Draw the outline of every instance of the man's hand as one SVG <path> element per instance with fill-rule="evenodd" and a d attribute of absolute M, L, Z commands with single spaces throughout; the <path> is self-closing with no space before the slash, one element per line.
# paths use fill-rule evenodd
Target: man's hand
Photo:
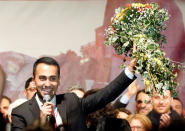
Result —
<path fill-rule="evenodd" d="M 139 85 L 136 85 L 136 80 L 132 82 L 129 86 L 127 90 L 126 95 L 130 98 L 134 95 L 136 94 L 140 87 Z"/>
<path fill-rule="evenodd" d="M 46 122 L 46 118 L 48 115 L 52 115 L 54 104 L 50 102 L 45 102 L 43 106 L 41 107 L 40 114 L 40 119 L 42 123 L 45 123 Z"/>
<path fill-rule="evenodd" d="M 137 62 L 137 59 L 132 59 L 129 64 L 128 66 L 128 70 L 133 73 L 134 73 L 134 68 Z M 134 43 L 133 48 L 133 53 L 137 52 L 136 51 L 136 45 Z"/>
<path fill-rule="evenodd" d="M 170 118 L 169 114 L 166 113 L 161 115 L 159 128 L 168 127 L 170 124 Z"/>
<path fill-rule="evenodd" d="M 134 73 L 134 68 L 137 62 L 137 60 L 136 59 L 132 59 L 129 64 L 128 66 L 128 70 L 133 73 Z"/>

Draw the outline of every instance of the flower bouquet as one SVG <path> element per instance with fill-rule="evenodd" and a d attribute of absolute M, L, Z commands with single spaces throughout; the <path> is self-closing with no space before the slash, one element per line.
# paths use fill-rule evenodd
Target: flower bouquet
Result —
<path fill-rule="evenodd" d="M 172 91 L 173 96 L 177 95 L 177 91 L 176 88 L 178 83 L 174 81 L 177 75 L 174 71 L 177 66 L 169 60 L 171 59 L 165 57 L 165 53 L 159 48 L 166 43 L 166 37 L 161 33 L 167 28 L 165 23 L 169 18 L 168 11 L 164 9 L 159 8 L 158 4 L 154 3 L 149 4 L 134 3 L 126 5 L 125 9 L 120 8 L 116 9 L 114 17 L 111 20 L 111 26 L 108 27 L 106 31 L 106 38 L 105 45 L 111 45 L 115 48 L 116 53 L 120 55 L 123 54 L 130 57 L 138 59 L 136 66 L 136 72 L 142 75 L 144 82 L 145 90 L 151 92 L 155 88 L 158 92 L 158 93 L 162 94 L 164 90 L 169 89 Z M 137 49 L 133 54 L 133 48 L 134 44 Z"/>

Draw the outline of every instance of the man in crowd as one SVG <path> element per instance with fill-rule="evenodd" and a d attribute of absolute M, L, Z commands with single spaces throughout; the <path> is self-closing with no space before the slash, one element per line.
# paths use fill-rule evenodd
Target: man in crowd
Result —
<path fill-rule="evenodd" d="M 67 131 L 85 131 L 87 130 L 85 118 L 86 115 L 103 107 L 107 104 L 112 101 L 124 91 L 129 84 L 134 80 L 133 69 L 135 65 L 135 60 L 131 61 L 126 69 L 114 80 L 108 85 L 104 88 L 101 89 L 97 92 L 84 98 L 80 99 L 73 93 L 71 93 L 56 95 L 56 92 L 59 85 L 60 77 L 60 68 L 57 62 L 53 58 L 47 57 L 43 57 L 39 59 L 34 63 L 33 72 L 33 80 L 36 86 L 37 92 L 32 99 L 24 103 L 12 111 L 12 131 L 23 131 L 25 127 L 31 125 L 36 119 L 40 118 L 41 120 L 45 120 L 49 121 L 53 113 L 56 120 L 55 127 L 59 128 L 63 128 Z"/>
<path fill-rule="evenodd" d="M 140 114 L 147 115 L 152 109 L 153 108 L 152 103 L 152 99 L 150 95 L 148 95 L 150 94 L 144 91 L 146 90 L 143 89 L 139 91 L 138 91 L 136 95 L 136 100 L 135 98 L 136 102 L 136 112 Z"/>
<path fill-rule="evenodd" d="M 183 117 L 183 105 L 182 101 L 178 98 L 173 98 L 171 105 L 172 109 L 176 111 L 179 115 Z"/>
<path fill-rule="evenodd" d="M 7 119 L 7 117 L 9 106 L 11 103 L 11 99 L 10 98 L 6 96 L 2 96 L 0 100 L 0 111 L 3 115 L 4 118 Z"/>
<path fill-rule="evenodd" d="M 35 84 L 32 80 L 32 77 L 31 77 L 26 81 L 25 86 L 25 88 L 24 93 L 27 99 L 29 100 L 33 97 L 36 92 L 36 89 Z"/>
<path fill-rule="evenodd" d="M 145 90 L 143 89 L 138 91 L 138 90 L 140 87 L 141 86 L 136 86 L 136 82 L 132 82 L 134 83 L 130 84 L 126 93 L 127 94 L 125 94 L 119 99 L 118 100 L 120 101 L 116 101 L 114 105 L 116 108 L 125 107 L 126 107 L 126 104 L 127 106 L 129 100 L 132 96 L 136 94 L 136 99 L 135 97 L 136 105 L 136 113 L 143 114 L 143 115 L 147 115 L 152 109 L 152 103 L 151 96 L 149 96 L 149 94 L 145 92 Z"/>
<path fill-rule="evenodd" d="M 171 95 L 171 91 L 169 90 L 165 90 L 164 89 L 163 94 L 161 94 L 155 90 L 153 90 L 152 99 L 153 105 L 153 109 L 148 115 L 148 116 L 152 123 L 152 130 L 155 131 L 171 127 L 176 127 L 172 124 L 179 124 L 177 123 L 182 121 L 181 120 L 183 121 L 183 118 L 179 116 L 177 112 L 172 109 L 171 106 L 172 99 L 173 99 Z M 181 124 L 180 126 L 182 126 Z M 178 129 L 178 126 L 177 127 Z"/>

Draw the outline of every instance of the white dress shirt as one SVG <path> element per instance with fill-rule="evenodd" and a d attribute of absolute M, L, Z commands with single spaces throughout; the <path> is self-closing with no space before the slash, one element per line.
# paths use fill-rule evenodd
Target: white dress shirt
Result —
<path fill-rule="evenodd" d="M 121 97 L 120 102 L 124 104 L 128 104 L 130 98 L 125 94 Z M 130 79 L 133 79 L 134 78 L 134 74 L 128 70 L 128 67 L 125 68 L 125 72 L 126 76 Z"/>

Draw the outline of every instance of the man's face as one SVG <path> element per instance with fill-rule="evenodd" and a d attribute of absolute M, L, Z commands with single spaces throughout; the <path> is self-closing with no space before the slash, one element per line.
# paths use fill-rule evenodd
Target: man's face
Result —
<path fill-rule="evenodd" d="M 57 66 L 44 64 L 45 63 L 42 63 L 38 64 L 35 71 L 35 75 L 34 80 L 36 87 L 37 91 L 42 98 L 46 95 L 50 95 L 52 97 L 55 95 L 59 84 L 59 78 L 57 70 Z"/>
<path fill-rule="evenodd" d="M 172 109 L 175 110 L 181 117 L 183 114 L 183 108 L 181 102 L 179 100 L 173 99 L 171 105 Z"/>
<path fill-rule="evenodd" d="M 153 91 L 153 98 L 152 96 L 153 100 L 152 98 L 153 102 L 153 107 L 154 111 L 160 114 L 166 113 L 170 112 L 171 103 L 172 99 L 171 94 L 169 90 L 165 90 L 163 94 L 163 95 L 158 94 L 156 91 Z"/>
<path fill-rule="evenodd" d="M 25 92 L 24 92 L 28 100 L 32 98 L 34 95 L 36 91 L 36 87 L 34 82 L 32 80 L 29 84 L 28 88 L 25 89 Z"/>
<path fill-rule="evenodd" d="M 4 118 L 6 118 L 6 116 L 8 113 L 8 111 L 10 103 L 7 99 L 3 98 L 1 101 L 0 106 L 0 112 L 2 113 Z"/>
<path fill-rule="evenodd" d="M 140 92 L 142 93 L 139 93 L 136 101 L 136 107 L 137 113 L 141 114 L 146 115 L 152 110 L 152 106 L 151 97 L 147 94 L 143 93 L 145 92 Z"/>

